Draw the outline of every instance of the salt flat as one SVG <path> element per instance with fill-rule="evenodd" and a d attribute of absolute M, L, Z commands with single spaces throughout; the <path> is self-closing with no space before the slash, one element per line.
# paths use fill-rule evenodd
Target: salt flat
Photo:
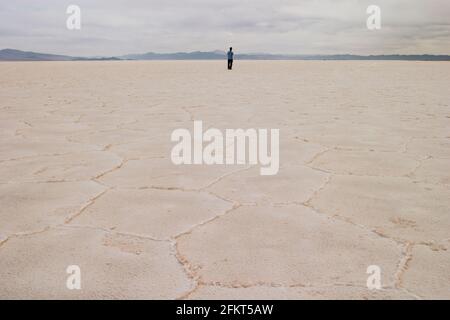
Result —
<path fill-rule="evenodd" d="M 211 61 L 121 62 L 10 62 L 0 64 L 0 298 L 201 299 L 325 299 L 450 299 L 450 63 L 430 62 L 236 61 L 233 72 L 226 71 L 226 62 Z M 276 176 L 261 176 L 256 165 L 175 166 L 170 159 L 172 130 L 179 128 L 192 129 L 193 120 L 201 120 L 206 128 L 280 128 L 280 170 Z M 66 289 L 66 267 L 77 264 L 81 270 L 81 290 Z M 372 265 L 381 267 L 382 290 L 367 290 L 367 267 Z"/>

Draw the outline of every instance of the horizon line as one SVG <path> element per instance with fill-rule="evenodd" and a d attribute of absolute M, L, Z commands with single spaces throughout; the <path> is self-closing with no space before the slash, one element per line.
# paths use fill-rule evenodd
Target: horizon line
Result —
<path fill-rule="evenodd" d="M 58 53 L 54 53 L 30 50 L 28 49 L 6 48 L 1 48 L 0 52 L 5 50 L 20 51 L 26 53 L 44 54 L 48 55 L 63 56 L 77 58 L 97 58 L 95 57 L 108 58 L 115 57 L 117 58 L 125 56 L 135 55 L 156 54 L 160 55 L 169 54 L 183 54 L 202 53 L 217 54 L 222 53 L 226 54 L 227 50 L 200 50 L 178 51 L 166 51 L 162 52 L 154 51 L 150 51 L 112 55 L 77 55 Z M 383 53 L 379 54 L 373 53 L 368 54 L 348 53 L 350 52 L 342 53 L 288 53 L 266 52 L 254 52 L 250 51 L 244 52 L 234 51 L 236 55 L 260 55 L 283 56 L 345 56 L 343 55 L 367 57 L 376 56 L 450 56 L 450 54 L 438 53 Z"/>
<path fill-rule="evenodd" d="M 215 50 L 213 51 L 184 51 L 160 53 L 151 51 L 144 53 L 135 53 L 113 56 L 77 56 L 31 51 L 25 51 L 18 49 L 6 48 L 0 50 L 0 61 L 109 61 L 135 61 L 190 60 L 218 60 L 225 59 L 226 51 Z M 430 54 L 372 54 L 366 55 L 345 53 L 329 54 L 287 54 L 265 53 L 235 53 L 236 60 L 299 60 L 297 61 L 326 60 L 347 61 L 351 60 L 374 61 L 388 60 L 389 61 L 450 61 L 450 55 Z"/>

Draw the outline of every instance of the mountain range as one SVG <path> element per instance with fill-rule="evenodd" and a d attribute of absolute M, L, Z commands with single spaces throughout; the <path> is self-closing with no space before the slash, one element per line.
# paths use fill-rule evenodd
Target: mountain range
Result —
<path fill-rule="evenodd" d="M 0 51 L 0 61 L 86 61 L 121 60 L 222 60 L 226 58 L 226 52 L 222 51 L 216 51 L 206 52 L 198 51 L 192 52 L 158 53 L 151 52 L 140 54 L 131 54 L 114 57 L 81 57 L 32 52 L 13 49 L 4 49 Z M 366 56 L 360 55 L 343 54 L 329 55 L 290 55 L 259 53 L 254 53 L 250 54 L 235 54 L 236 60 L 395 60 L 418 61 L 450 61 L 450 55 L 370 55 Z"/>

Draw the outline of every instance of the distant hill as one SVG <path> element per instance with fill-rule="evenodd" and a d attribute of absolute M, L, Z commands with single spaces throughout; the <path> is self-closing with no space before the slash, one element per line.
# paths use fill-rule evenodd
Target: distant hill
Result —
<path fill-rule="evenodd" d="M 118 57 L 126 60 L 223 60 L 227 53 L 218 51 L 211 52 L 207 52 L 195 51 L 197 52 L 192 52 L 186 53 L 188 52 L 166 53 L 155 53 L 151 52 L 142 54 L 131 54 Z"/>
<path fill-rule="evenodd" d="M 74 59 L 70 57 L 62 55 L 46 54 L 42 53 L 30 52 L 23 51 L 11 49 L 4 49 L 0 51 L 0 61 L 69 61 Z"/>
<path fill-rule="evenodd" d="M 294 57 L 294 59 L 305 60 L 379 60 L 383 60 L 414 61 L 450 61 L 450 55 L 426 55 L 428 54 L 420 55 L 370 55 L 366 56 L 358 55 L 340 54 L 342 55 L 318 55 L 300 56 Z"/>
<path fill-rule="evenodd" d="M 222 60 L 226 59 L 226 51 L 218 51 L 204 52 L 200 51 L 190 52 L 164 53 L 157 53 L 151 52 L 140 54 L 132 54 L 116 57 L 76 57 L 32 52 L 28 52 L 12 49 L 4 49 L 0 51 L 0 61 L 88 61 L 133 60 Z M 259 53 L 251 54 L 241 54 L 237 53 L 234 57 L 238 60 L 393 60 L 416 61 L 450 61 L 450 55 L 371 55 L 367 56 L 346 54 L 332 55 L 288 55 Z"/>
<path fill-rule="evenodd" d="M 92 61 L 115 60 L 120 60 L 119 58 L 111 57 L 96 57 L 92 58 L 86 57 L 74 57 L 62 55 L 49 54 L 24 51 L 12 49 L 4 49 L 0 51 L 0 61 L 77 61 L 82 60 Z"/>
<path fill-rule="evenodd" d="M 346 54 L 334 55 L 288 55 L 259 53 L 253 54 L 242 54 L 236 53 L 234 57 L 238 60 L 395 60 L 418 61 L 450 61 L 450 55 L 371 55 L 367 56 Z M 188 53 L 184 52 L 172 53 L 155 53 L 151 52 L 142 54 L 133 54 L 122 56 L 119 59 L 130 60 L 222 60 L 226 58 L 226 52 L 217 51 L 211 52 L 202 52 L 198 51 Z"/>
<path fill-rule="evenodd" d="M 72 61 L 118 61 L 122 60 L 122 59 L 115 57 L 79 57 L 76 57 L 72 58 Z"/>

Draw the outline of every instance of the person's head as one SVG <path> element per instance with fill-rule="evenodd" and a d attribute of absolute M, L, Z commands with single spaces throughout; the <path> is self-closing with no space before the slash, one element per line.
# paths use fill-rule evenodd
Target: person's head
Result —
<path fill-rule="evenodd" d="M 229 50 L 232 51 L 233 48 L 231 46 Z"/>

